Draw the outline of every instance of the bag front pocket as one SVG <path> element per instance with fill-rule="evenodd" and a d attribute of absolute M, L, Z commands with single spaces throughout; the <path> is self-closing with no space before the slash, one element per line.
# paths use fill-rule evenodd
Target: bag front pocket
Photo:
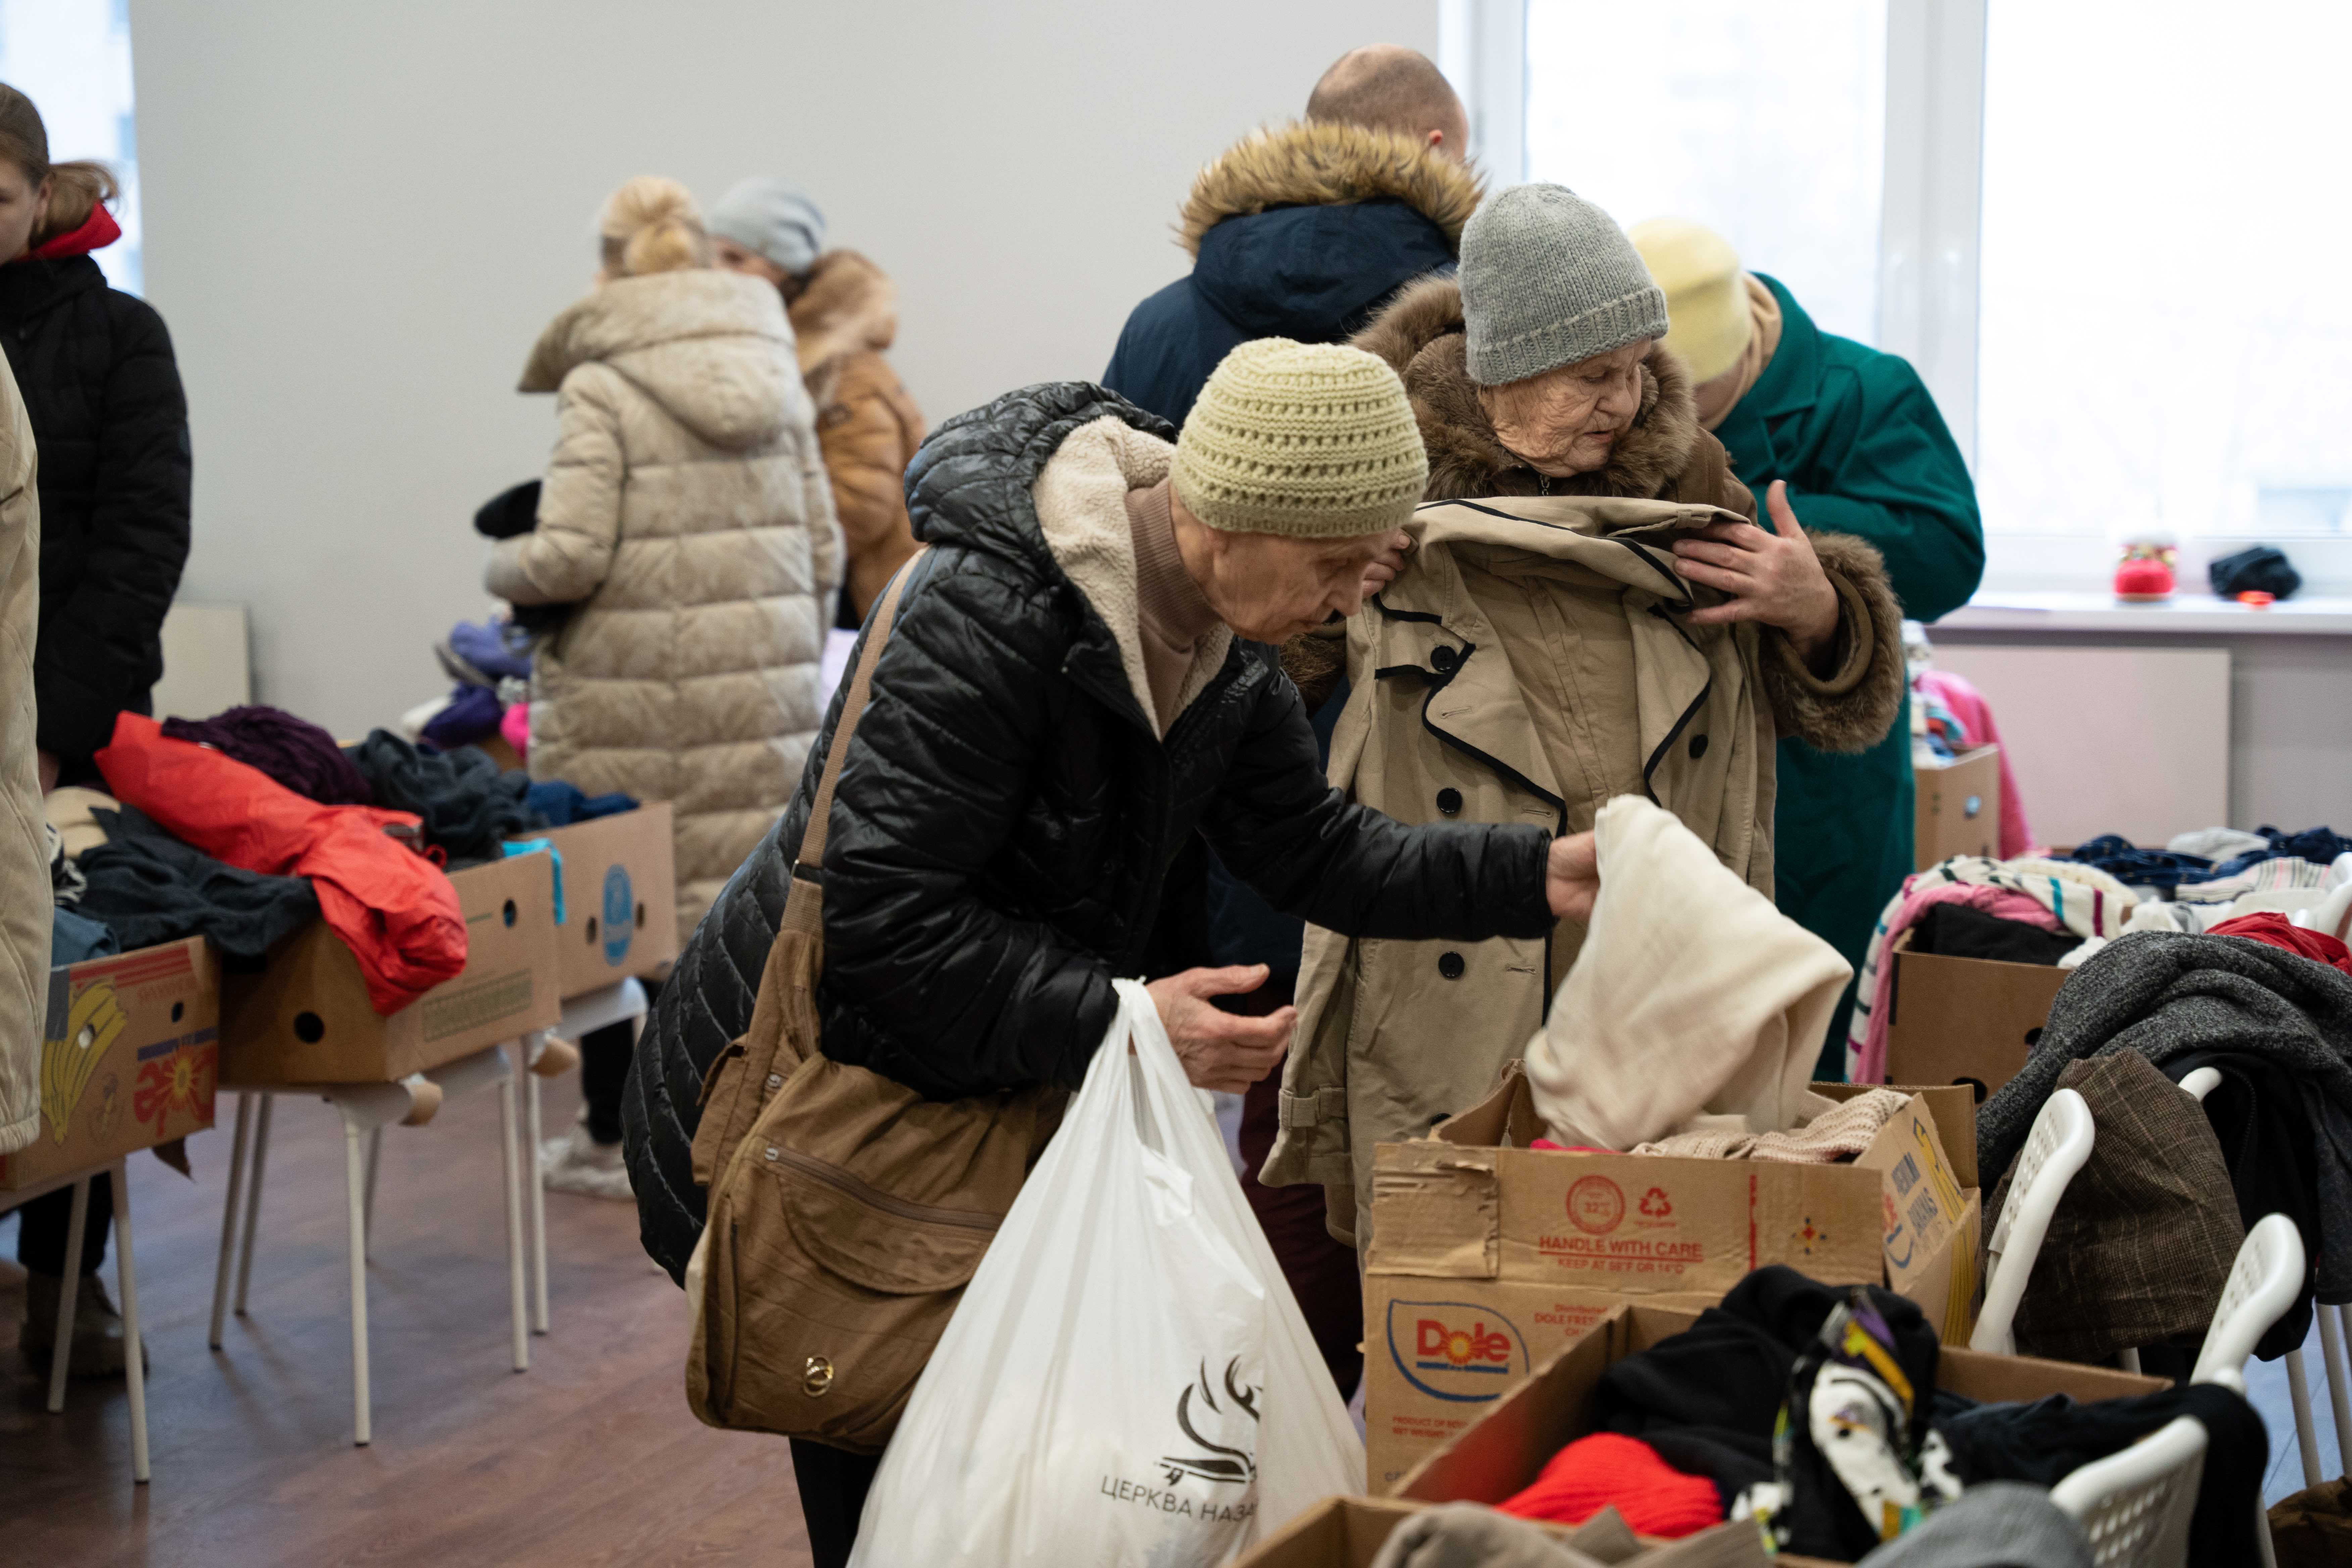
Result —
<path fill-rule="evenodd" d="M 707 1366 L 725 1369 L 722 1425 L 809 1438 L 862 1453 L 881 1450 L 953 1309 L 990 1244 L 1002 1216 L 907 1203 L 872 1187 L 844 1170 L 774 1143 L 744 1149 L 730 1173 L 725 1229 L 713 1235 L 714 1252 L 727 1255 L 706 1286 L 723 1324 L 724 1343 L 706 1345 Z"/>

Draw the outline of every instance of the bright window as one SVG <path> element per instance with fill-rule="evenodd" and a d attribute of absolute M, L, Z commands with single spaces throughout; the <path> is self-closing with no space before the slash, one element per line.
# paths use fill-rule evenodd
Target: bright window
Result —
<path fill-rule="evenodd" d="M 1978 482 L 1990 530 L 2119 535 L 2156 526 L 2183 537 L 2230 533 L 2273 540 L 2352 532 L 2352 121 L 2346 117 L 2342 71 L 2352 52 L 2352 9 L 2336 1 L 2284 0 L 2223 11 L 2181 0 L 2138 0 L 2126 11 L 2096 0 L 1991 0 L 1986 53 Z"/>
<path fill-rule="evenodd" d="M 1526 127 L 1528 179 L 1561 183 L 1602 206 L 1625 227 L 1659 216 L 1693 219 L 1726 236 L 1749 268 L 1779 277 L 1825 330 L 1870 342 L 1875 335 L 1885 75 L 1885 0 L 1652 0 L 1634 5 L 1589 0 L 1527 0 Z"/>
<path fill-rule="evenodd" d="M 142 283 L 141 244 L 128 0 L 0 0 L 0 79 L 28 96 L 43 114 L 52 161 L 94 159 L 108 163 L 122 184 L 124 195 L 114 210 L 124 237 L 94 255 L 112 287 L 137 293 Z"/>

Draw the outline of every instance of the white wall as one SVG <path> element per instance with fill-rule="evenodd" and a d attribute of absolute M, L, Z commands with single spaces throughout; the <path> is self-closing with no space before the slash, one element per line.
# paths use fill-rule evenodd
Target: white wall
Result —
<path fill-rule="evenodd" d="M 745 173 L 785 173 L 808 185 L 830 216 L 834 240 L 872 255 L 901 287 L 900 374 L 933 422 L 1028 381 L 1098 375 L 1135 300 L 1186 270 L 1170 228 L 1193 170 L 1257 121 L 1296 114 L 1322 67 L 1349 46 L 1383 39 L 1436 50 L 1436 0 L 1196 0 L 1181 8 L 1077 0 L 998 4 L 622 4 L 615 0 L 421 0 L 393 6 L 266 0 L 212 6 L 134 0 L 131 9 L 149 297 L 171 323 L 193 411 L 196 539 L 183 597 L 247 603 L 253 613 L 256 695 L 352 736 L 445 688 L 428 647 L 453 621 L 485 608 L 472 510 L 496 490 L 538 472 L 551 435 L 551 402 L 511 391 L 539 329 L 583 289 L 596 259 L 592 218 L 608 189 L 637 173 L 671 174 L 709 198 Z"/>

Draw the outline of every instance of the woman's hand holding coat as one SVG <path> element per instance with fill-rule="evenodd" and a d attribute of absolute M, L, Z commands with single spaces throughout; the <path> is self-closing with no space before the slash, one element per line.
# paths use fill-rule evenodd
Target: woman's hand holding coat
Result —
<path fill-rule="evenodd" d="M 1787 500 L 1785 482 L 1773 481 L 1766 501 L 1775 531 L 1744 523 L 1716 523 L 1675 544 L 1675 568 L 1684 577 L 1729 595 L 1728 602 L 1696 610 L 1689 618 L 1696 625 L 1718 625 L 1753 619 L 1782 630 L 1815 673 L 1832 648 L 1840 615 L 1840 600 Z"/>

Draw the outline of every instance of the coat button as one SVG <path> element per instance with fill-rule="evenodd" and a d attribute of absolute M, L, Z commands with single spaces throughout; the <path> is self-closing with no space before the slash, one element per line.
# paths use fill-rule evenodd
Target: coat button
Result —
<path fill-rule="evenodd" d="M 765 1088 L 772 1091 L 781 1088 L 783 1081 L 782 1075 L 772 1073 L 765 1078 Z"/>
<path fill-rule="evenodd" d="M 1440 673 L 1451 673 L 1456 668 L 1460 661 L 1459 652 L 1454 647 L 1442 645 L 1433 649 L 1431 655 L 1431 664 Z"/>
<path fill-rule="evenodd" d="M 1449 980 L 1458 980 L 1464 974 L 1466 966 L 1463 957 L 1458 952 L 1446 952 L 1438 958 L 1438 969 L 1442 976 Z"/>
<path fill-rule="evenodd" d="M 1451 787 L 1440 789 L 1435 797 L 1435 805 L 1441 814 L 1449 817 L 1458 816 L 1463 807 L 1463 797 L 1457 789 Z"/>
<path fill-rule="evenodd" d="M 1700 759 L 1705 755 L 1709 744 L 1707 734 L 1701 733 L 1692 737 L 1688 746 L 1688 754 L 1694 760 Z"/>

